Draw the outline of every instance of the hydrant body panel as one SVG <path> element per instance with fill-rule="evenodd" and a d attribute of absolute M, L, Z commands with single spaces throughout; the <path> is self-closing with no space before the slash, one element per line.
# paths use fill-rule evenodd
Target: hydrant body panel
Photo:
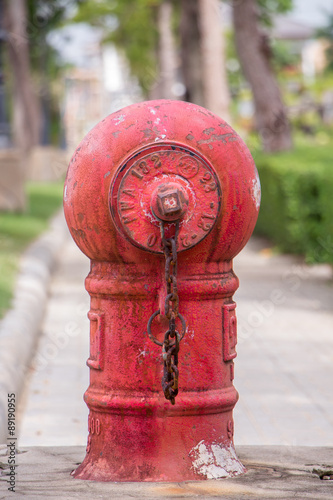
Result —
<path fill-rule="evenodd" d="M 87 456 L 74 474 L 78 478 L 105 481 L 175 481 L 232 476 L 245 471 L 234 452 L 232 410 L 238 397 L 233 383 L 237 336 L 235 305 L 232 298 L 239 282 L 232 269 L 232 259 L 244 246 L 252 233 L 257 217 L 260 200 L 259 179 L 251 156 L 243 142 L 230 126 L 207 110 L 189 103 L 172 101 L 150 101 L 130 106 L 106 118 L 89 133 L 75 152 L 68 170 L 64 195 L 65 215 L 71 234 L 80 248 L 91 260 L 91 270 L 86 280 L 86 287 L 91 297 L 90 320 L 90 385 L 84 396 L 89 409 Z M 161 387 L 162 365 L 166 355 L 149 338 L 147 327 L 149 321 L 152 336 L 160 343 L 169 327 L 167 318 L 168 299 L 165 287 L 166 271 L 160 232 L 162 226 L 167 240 L 177 234 L 177 289 L 179 300 L 179 316 L 175 320 L 177 330 L 182 331 L 182 317 L 187 324 L 179 349 L 179 392 L 174 406 L 165 399 Z"/>

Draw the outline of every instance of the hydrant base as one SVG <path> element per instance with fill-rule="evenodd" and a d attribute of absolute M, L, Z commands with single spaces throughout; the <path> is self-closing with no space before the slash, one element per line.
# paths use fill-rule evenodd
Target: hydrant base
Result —
<path fill-rule="evenodd" d="M 118 472 L 109 468 L 109 464 L 104 462 L 103 466 L 97 462 L 90 462 L 85 460 L 72 474 L 73 478 L 84 480 L 91 480 L 101 482 L 176 482 L 195 480 L 200 480 L 219 479 L 238 476 L 247 472 L 247 470 L 239 460 L 236 454 L 233 444 L 226 448 L 217 443 L 210 445 L 202 441 L 197 446 L 193 448 L 193 454 L 198 457 L 194 460 L 193 473 L 180 473 L 177 469 L 177 464 L 174 464 L 175 470 L 172 474 L 162 473 L 158 476 L 150 475 L 141 479 L 136 476 L 127 478 L 119 477 Z M 150 471 L 150 464 L 143 463 L 141 467 L 141 472 L 145 470 Z"/>
<path fill-rule="evenodd" d="M 100 413 L 98 418 L 104 418 L 103 427 L 108 430 L 104 437 L 96 436 L 92 440 L 88 439 L 88 449 L 87 454 L 83 462 L 72 474 L 75 478 L 87 480 L 124 482 L 133 481 L 179 481 L 226 478 L 235 476 L 247 472 L 238 459 L 231 439 L 228 438 L 224 429 L 226 420 L 226 414 L 197 415 L 164 418 L 154 417 L 125 417 Z"/>

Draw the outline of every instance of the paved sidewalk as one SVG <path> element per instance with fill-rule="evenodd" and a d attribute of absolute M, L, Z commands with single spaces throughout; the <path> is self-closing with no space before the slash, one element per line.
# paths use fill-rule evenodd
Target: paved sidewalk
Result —
<path fill-rule="evenodd" d="M 22 421 L 19 442 L 20 446 L 81 445 L 86 443 L 88 410 L 83 400 L 83 395 L 89 384 L 89 370 L 86 364 L 89 353 L 89 322 L 87 316 L 89 308 L 89 297 L 84 288 L 84 280 L 89 271 L 89 261 L 76 246 L 68 233 L 65 245 L 62 249 L 58 265 L 50 286 L 48 307 L 43 326 L 43 335 L 39 342 L 38 351 L 28 378 L 21 407 Z"/>
<path fill-rule="evenodd" d="M 236 259 L 234 269 L 240 280 L 240 287 L 235 296 L 238 307 L 238 354 L 235 365 L 235 385 L 241 395 L 235 409 L 235 444 L 245 444 L 305 446 L 333 446 L 333 291 L 332 270 L 328 265 L 305 266 L 301 259 L 289 256 L 273 256 L 260 240 L 253 240 Z"/>
<path fill-rule="evenodd" d="M 332 392 L 333 370 L 333 292 L 332 273 L 329 266 L 305 267 L 299 259 L 288 256 L 274 256 L 260 240 L 253 239 L 235 261 L 235 271 L 240 279 L 240 288 L 235 297 L 238 315 L 238 356 L 235 363 L 235 385 L 241 396 L 235 408 L 235 445 L 333 446 L 333 396 Z M 26 387 L 19 446 L 85 445 L 87 434 L 87 410 L 82 398 L 88 383 L 88 369 L 85 363 L 88 356 L 89 326 L 86 315 L 90 302 L 84 288 L 84 279 L 89 269 L 89 262 L 68 238 L 51 285 L 49 304 L 34 370 Z"/>

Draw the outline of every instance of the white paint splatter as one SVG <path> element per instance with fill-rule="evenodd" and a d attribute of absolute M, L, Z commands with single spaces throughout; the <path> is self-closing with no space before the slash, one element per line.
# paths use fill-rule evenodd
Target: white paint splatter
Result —
<path fill-rule="evenodd" d="M 232 444 L 227 447 L 220 443 L 205 443 L 203 439 L 191 450 L 190 455 L 193 460 L 192 463 L 192 467 L 197 473 L 202 475 L 209 479 L 215 479 L 235 476 L 244 473 L 245 469 L 239 460 Z"/>
<path fill-rule="evenodd" d="M 160 140 L 162 140 L 166 138 L 166 135 L 165 134 L 161 134 L 161 136 L 160 137 L 156 137 L 155 139 L 155 143 L 156 142 Z"/>
<path fill-rule="evenodd" d="M 125 119 L 125 115 L 121 115 L 118 117 L 114 118 L 114 122 L 117 126 L 118 125 L 124 121 Z"/>
<path fill-rule="evenodd" d="M 258 174 L 256 174 L 256 178 L 252 180 L 252 197 L 255 203 L 257 211 L 258 210 L 259 210 L 261 198 L 261 191 L 260 180 Z"/>
<path fill-rule="evenodd" d="M 140 358 L 141 356 L 143 357 L 147 356 L 145 355 L 149 353 L 144 350 L 143 351 L 139 351 L 139 355 L 138 353 L 137 358 Z"/>
<path fill-rule="evenodd" d="M 149 108 L 151 113 L 155 115 L 156 115 L 157 112 L 156 111 L 154 108 Z"/>

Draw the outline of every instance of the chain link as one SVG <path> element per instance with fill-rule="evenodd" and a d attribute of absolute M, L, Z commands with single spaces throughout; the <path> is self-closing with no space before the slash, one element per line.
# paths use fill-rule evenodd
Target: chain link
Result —
<path fill-rule="evenodd" d="M 149 337 L 156 344 L 162 346 L 163 368 L 162 387 L 166 399 L 170 400 L 171 404 L 175 405 L 175 398 L 178 393 L 178 381 L 179 377 L 178 362 L 179 344 L 185 333 L 186 325 L 184 318 L 179 313 L 179 299 L 177 285 L 177 242 L 179 231 L 179 222 L 176 222 L 175 236 L 169 238 L 165 238 L 164 222 L 160 223 L 162 247 L 165 257 L 165 278 L 166 286 L 165 315 L 169 320 L 169 328 L 165 334 L 163 343 L 157 340 L 151 333 L 151 325 L 154 318 L 160 314 L 160 310 L 156 311 L 149 319 L 147 329 Z M 182 323 L 182 335 L 176 329 L 176 318 L 179 317 Z"/>

